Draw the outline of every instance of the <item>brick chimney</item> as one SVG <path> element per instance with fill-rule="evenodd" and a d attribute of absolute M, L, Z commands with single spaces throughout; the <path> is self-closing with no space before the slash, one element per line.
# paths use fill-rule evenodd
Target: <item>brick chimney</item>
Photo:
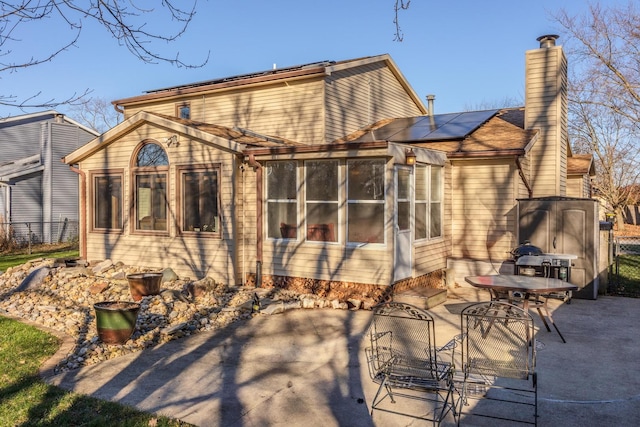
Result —
<path fill-rule="evenodd" d="M 525 55 L 525 129 L 539 129 L 537 141 L 530 153 L 530 178 L 533 190 L 533 197 L 554 196 L 566 196 L 568 142 L 567 125 L 568 104 L 567 87 L 567 60 L 562 47 L 556 45 L 557 35 L 544 35 L 537 39 L 540 44 L 539 48 L 527 51 Z"/>

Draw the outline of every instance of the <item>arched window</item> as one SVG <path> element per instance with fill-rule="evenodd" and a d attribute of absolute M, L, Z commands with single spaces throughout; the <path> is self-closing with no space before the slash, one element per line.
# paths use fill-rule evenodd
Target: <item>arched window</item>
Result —
<path fill-rule="evenodd" d="M 155 143 L 145 143 L 138 152 L 136 159 L 136 166 L 141 167 L 149 167 L 168 166 L 168 158 L 163 148 L 159 145 Z"/>
<path fill-rule="evenodd" d="M 154 142 L 144 142 L 135 154 L 135 160 L 132 170 L 132 181 L 134 185 L 134 192 L 133 196 L 134 204 L 134 231 L 149 231 L 168 232 L 168 168 L 169 164 L 168 157 L 164 149 L 158 144 Z"/>

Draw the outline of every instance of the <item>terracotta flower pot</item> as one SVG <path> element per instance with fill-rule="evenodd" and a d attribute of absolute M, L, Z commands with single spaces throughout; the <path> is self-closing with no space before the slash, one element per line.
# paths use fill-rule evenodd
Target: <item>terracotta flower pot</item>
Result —
<path fill-rule="evenodd" d="M 143 296 L 156 295 L 160 293 L 160 285 L 162 280 L 163 274 L 160 272 L 156 273 L 137 273 L 126 275 L 129 285 L 130 293 L 134 301 L 140 301 Z"/>
<path fill-rule="evenodd" d="M 132 302 L 116 301 L 107 301 L 94 304 L 94 308 L 96 316 L 96 323 L 99 339 L 107 344 L 124 344 L 132 335 L 136 325 L 137 317 L 140 308 L 140 304 Z"/>

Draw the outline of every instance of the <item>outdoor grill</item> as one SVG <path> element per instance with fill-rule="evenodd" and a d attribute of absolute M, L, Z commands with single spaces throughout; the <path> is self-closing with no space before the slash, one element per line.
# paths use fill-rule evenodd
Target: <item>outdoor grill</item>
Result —
<path fill-rule="evenodd" d="M 539 248 L 527 241 L 511 251 L 515 264 L 515 274 L 527 276 L 555 278 L 566 282 L 570 282 L 571 274 L 572 260 L 577 259 L 577 255 L 567 254 L 553 254 L 545 253 Z M 570 292 L 557 294 L 554 293 L 547 296 L 561 299 L 569 303 L 573 294 Z"/>
<path fill-rule="evenodd" d="M 553 254 L 545 253 L 539 248 L 527 241 L 511 251 L 515 264 L 515 274 L 520 275 L 556 278 L 568 282 L 570 282 L 572 262 L 577 256 L 569 254 Z"/>

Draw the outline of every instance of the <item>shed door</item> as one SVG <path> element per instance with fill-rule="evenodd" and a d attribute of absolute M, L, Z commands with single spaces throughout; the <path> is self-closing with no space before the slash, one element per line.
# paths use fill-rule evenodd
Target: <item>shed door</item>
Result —
<path fill-rule="evenodd" d="M 412 197 L 413 193 L 412 188 L 412 169 L 401 166 L 395 166 L 395 190 L 394 227 L 395 232 L 394 245 L 395 249 L 394 266 L 394 282 L 412 276 L 412 234 L 411 230 L 412 218 Z"/>

